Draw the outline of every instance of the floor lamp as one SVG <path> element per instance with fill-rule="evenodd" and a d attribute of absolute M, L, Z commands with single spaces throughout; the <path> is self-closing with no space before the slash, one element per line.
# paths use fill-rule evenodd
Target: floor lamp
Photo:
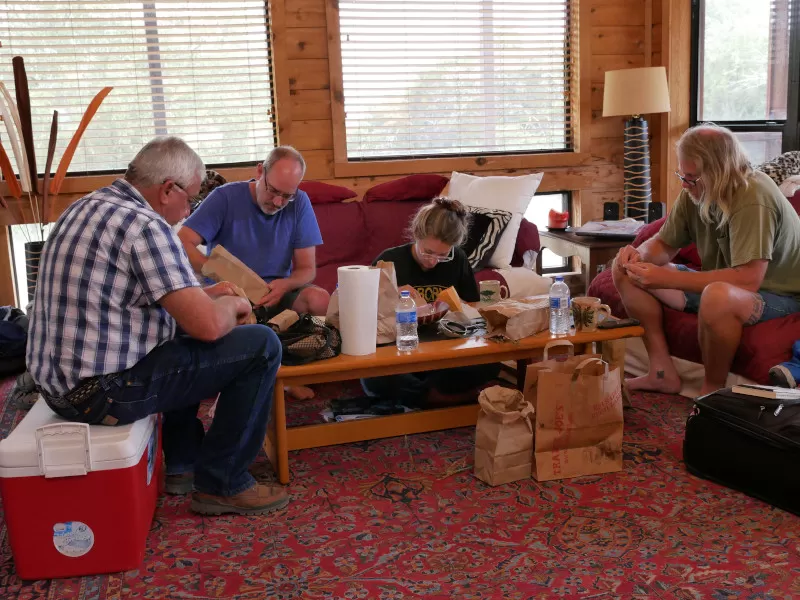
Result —
<path fill-rule="evenodd" d="M 605 80 L 603 104 L 603 117 L 614 116 L 627 116 L 624 132 L 624 199 L 625 217 L 648 221 L 648 211 L 652 196 L 648 131 L 647 121 L 640 115 L 670 112 L 670 102 L 665 68 L 662 66 L 609 71 L 605 72 Z"/>

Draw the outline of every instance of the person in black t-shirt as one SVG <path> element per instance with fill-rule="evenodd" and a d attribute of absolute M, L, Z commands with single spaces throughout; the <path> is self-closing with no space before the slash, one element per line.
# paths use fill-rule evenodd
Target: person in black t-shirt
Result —
<path fill-rule="evenodd" d="M 471 215 L 459 201 L 445 198 L 435 198 L 431 203 L 421 207 L 412 219 L 409 231 L 412 243 L 388 249 L 375 259 L 374 264 L 381 260 L 394 263 L 399 291 L 409 290 L 417 306 L 434 302 L 441 291 L 453 286 L 461 299 L 467 302 L 479 302 L 479 289 L 466 255 L 460 246 L 467 238 Z M 367 394 L 397 404 L 413 407 L 439 407 L 476 401 L 479 389 L 499 374 L 500 364 L 492 364 L 364 379 L 361 384 Z"/>

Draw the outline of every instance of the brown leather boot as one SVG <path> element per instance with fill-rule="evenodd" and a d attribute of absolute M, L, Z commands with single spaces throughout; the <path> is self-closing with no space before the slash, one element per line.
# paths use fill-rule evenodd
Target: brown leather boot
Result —
<path fill-rule="evenodd" d="M 191 509 L 198 513 L 208 515 L 217 515 L 231 513 L 249 515 L 258 515 L 284 508 L 289 503 L 289 497 L 285 489 L 281 486 L 257 483 L 250 488 L 234 496 L 216 496 L 195 491 L 192 495 Z"/>

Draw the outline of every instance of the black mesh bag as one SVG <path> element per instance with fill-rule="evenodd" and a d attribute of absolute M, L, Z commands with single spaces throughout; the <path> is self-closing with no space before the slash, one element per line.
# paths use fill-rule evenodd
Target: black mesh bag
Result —
<path fill-rule="evenodd" d="M 294 366 L 335 357 L 341 353 L 341 335 L 337 329 L 325 324 L 324 320 L 309 314 L 302 314 L 297 322 L 281 333 L 275 326 L 265 323 L 275 331 L 282 344 L 282 356 L 281 365 Z M 257 321 L 262 322 L 260 317 Z"/>

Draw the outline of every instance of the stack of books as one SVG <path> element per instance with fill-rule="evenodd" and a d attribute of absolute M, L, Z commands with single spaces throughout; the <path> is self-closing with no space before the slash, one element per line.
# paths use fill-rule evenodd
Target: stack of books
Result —
<path fill-rule="evenodd" d="M 752 384 L 735 385 L 731 389 L 732 392 L 739 394 L 778 400 L 800 400 L 800 390 L 771 386 Z"/>

